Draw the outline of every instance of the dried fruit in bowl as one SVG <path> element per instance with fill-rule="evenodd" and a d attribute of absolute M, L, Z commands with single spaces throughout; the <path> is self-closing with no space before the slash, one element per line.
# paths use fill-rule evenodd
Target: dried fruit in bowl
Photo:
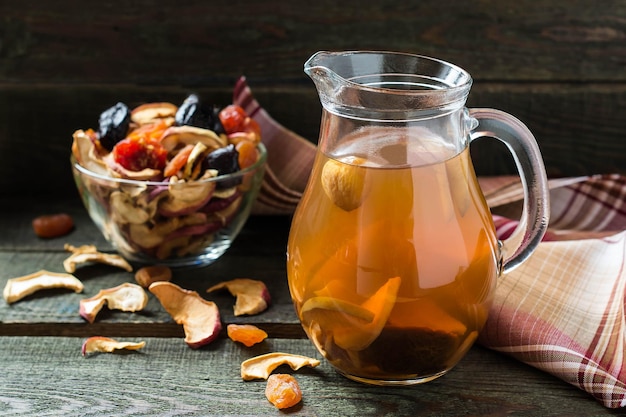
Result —
<path fill-rule="evenodd" d="M 191 95 L 179 106 L 167 102 L 145 103 L 130 110 L 124 103 L 118 103 L 101 113 L 98 129 L 77 130 L 73 136 L 72 153 L 76 183 L 90 213 L 106 237 L 127 259 L 146 263 L 165 260 L 190 259 L 199 254 L 217 257 L 224 251 L 241 228 L 249 213 L 264 171 L 265 153 L 257 123 L 239 107 L 220 108 L 202 101 L 195 95 Z"/>

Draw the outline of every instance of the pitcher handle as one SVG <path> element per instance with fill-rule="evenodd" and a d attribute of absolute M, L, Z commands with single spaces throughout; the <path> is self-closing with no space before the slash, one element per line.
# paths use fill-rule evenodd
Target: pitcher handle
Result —
<path fill-rule="evenodd" d="M 480 137 L 489 137 L 497 139 L 504 143 L 512 155 L 520 175 L 524 193 L 524 204 L 519 224 L 510 237 L 503 242 L 503 259 L 501 269 L 502 274 L 509 272 L 526 260 L 537 247 L 548 228 L 550 207 L 547 177 L 542 157 L 534 136 L 524 124 L 512 115 L 498 110 L 485 108 L 469 109 L 469 116 L 477 121 L 478 125 L 470 132 L 470 142 Z"/>

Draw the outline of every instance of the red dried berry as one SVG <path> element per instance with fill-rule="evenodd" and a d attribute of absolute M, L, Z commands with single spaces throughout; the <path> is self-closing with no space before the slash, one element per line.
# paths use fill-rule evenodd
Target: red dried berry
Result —
<path fill-rule="evenodd" d="M 117 143 L 113 149 L 113 154 L 114 160 L 126 169 L 133 171 L 140 171 L 147 168 L 162 170 L 165 166 L 167 162 L 167 152 L 159 142 L 153 139 L 143 137 L 138 138 L 127 138 Z"/>
<path fill-rule="evenodd" d="M 220 111 L 219 116 L 221 122 L 227 134 L 243 131 L 245 121 L 248 116 L 243 108 L 237 105 L 229 105 Z"/>

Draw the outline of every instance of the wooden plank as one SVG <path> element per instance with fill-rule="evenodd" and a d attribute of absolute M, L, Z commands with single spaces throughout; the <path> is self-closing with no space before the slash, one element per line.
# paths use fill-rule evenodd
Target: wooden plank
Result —
<path fill-rule="evenodd" d="M 175 415 L 198 416 L 229 415 L 282 415 L 264 397 L 265 381 L 243 382 L 238 374 L 241 361 L 258 354 L 274 351 L 281 351 L 321 358 L 307 340 L 270 339 L 252 348 L 245 348 L 222 338 L 205 349 L 191 350 L 180 340 L 168 338 L 145 338 L 146 345 L 141 351 L 117 354 L 98 354 L 84 358 L 80 356 L 81 338 L 41 337 L 3 337 L 0 341 L 0 363 L 2 386 L 0 413 L 4 415 L 62 415 L 66 416 L 101 415 Z M 556 416 L 575 415 L 596 416 L 621 414 L 604 408 L 587 394 L 547 374 L 480 347 L 476 347 L 446 376 L 421 386 L 382 388 L 354 383 L 337 374 L 325 360 L 315 369 L 303 369 L 294 373 L 303 391 L 303 402 L 290 412 L 307 416 L 441 416 L 476 415 Z M 282 367 L 276 371 L 291 373 L 290 368 Z M 137 341 L 138 337 L 119 339 Z"/>
<path fill-rule="evenodd" d="M 267 329 L 278 336 L 303 335 L 293 307 L 286 283 L 285 254 L 289 217 L 252 217 L 227 253 L 215 263 L 204 268 L 187 268 L 174 270 L 173 282 L 185 288 L 193 290 L 217 303 L 224 323 L 268 323 Z M 39 292 L 11 305 L 0 301 L 0 334 L 26 335 L 35 330 L 51 335 L 92 335 L 104 331 L 123 335 L 135 332 L 150 336 L 179 336 L 182 332 L 153 295 L 149 293 L 149 302 L 144 312 L 132 313 L 102 309 L 93 325 L 88 324 L 77 314 L 80 299 L 95 295 L 99 290 L 116 286 L 125 282 L 134 282 L 134 274 L 111 266 L 96 264 L 78 266 L 74 275 L 85 284 L 84 292 L 80 295 L 66 290 L 51 290 Z M 65 242 L 73 245 L 94 244 L 102 251 L 111 252 L 112 248 L 103 238 L 78 201 L 50 203 L 43 213 L 68 212 L 74 217 L 75 230 L 67 236 L 49 240 L 37 238 L 30 225 L 31 220 L 42 212 L 42 208 L 31 200 L 21 200 L 23 210 L 10 213 L 0 210 L 0 230 L 12 232 L 0 234 L 0 288 L 4 288 L 9 278 L 24 276 L 42 269 L 54 272 L 64 272 L 62 262 L 70 254 L 63 249 Z M 233 312 L 234 298 L 226 290 L 206 295 L 206 289 L 221 281 L 244 277 L 258 279 L 265 282 L 272 297 L 272 306 L 260 316 L 235 317 Z"/>
<path fill-rule="evenodd" d="M 32 195 L 53 194 L 58 197 L 74 197 L 76 192 L 69 165 L 71 134 L 78 128 L 96 127 L 98 113 L 118 100 L 137 103 L 142 100 L 169 100 L 179 103 L 189 92 L 182 88 L 147 89 L 138 87 L 75 86 L 64 88 L 40 88 L 18 87 L 6 88 L 0 96 L 0 188 L 7 194 Z M 528 125 L 540 144 L 550 176 L 573 176 L 612 172 L 626 173 L 626 143 L 623 139 L 623 133 L 626 129 L 626 120 L 623 116 L 626 105 L 626 87 L 602 85 L 527 85 L 489 84 L 476 84 L 470 96 L 468 106 L 498 108 L 514 115 Z M 312 84 L 307 87 L 274 89 L 252 85 L 253 92 L 274 118 L 295 132 L 316 143 L 318 136 L 321 108 Z M 478 175 L 500 175 L 515 173 L 510 157 L 494 143 L 482 141 L 476 146 L 475 163 Z M 197 90 L 217 102 L 229 101 L 232 85 L 222 90 L 202 89 Z"/>
<path fill-rule="evenodd" d="M 618 0 L 607 0 L 599 7 L 590 1 L 520 0 L 515 2 L 483 1 L 479 2 L 422 0 L 400 2 L 389 0 L 367 3 L 339 4 L 330 0 L 285 2 L 278 0 L 253 3 L 240 0 L 196 1 L 155 5 L 151 0 L 142 0 L 120 6 L 106 2 L 88 5 L 71 0 L 53 2 L 5 0 L 0 5 L 4 58 L 0 63 L 0 80 L 5 82 L 48 83 L 70 82 L 203 85 L 221 83 L 243 73 L 255 78 L 304 80 L 302 64 L 314 51 L 329 49 L 377 49 L 398 50 L 436 56 L 466 67 L 481 80 L 559 80 L 563 81 L 626 80 L 623 20 L 626 16 L 626 5 Z"/>

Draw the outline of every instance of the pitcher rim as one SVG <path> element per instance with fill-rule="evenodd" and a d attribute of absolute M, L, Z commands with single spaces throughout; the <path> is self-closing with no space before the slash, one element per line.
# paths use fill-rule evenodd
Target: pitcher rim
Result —
<path fill-rule="evenodd" d="M 321 50 L 314 53 L 304 64 L 304 70 L 306 74 L 310 76 L 313 69 L 318 68 L 324 68 L 328 70 L 345 82 L 358 88 L 394 94 L 421 95 L 428 95 L 438 91 L 460 91 L 465 90 L 469 91 L 473 83 L 473 79 L 470 73 L 462 67 L 440 58 L 422 54 L 418 54 L 407 52 L 369 49 L 367 50 L 347 50 L 343 51 Z M 319 64 L 313 65 L 313 62 L 321 56 L 358 55 L 374 55 L 401 56 L 420 59 L 442 65 L 454 70 L 463 76 L 462 82 L 452 85 L 446 84 L 444 88 L 419 90 L 415 89 L 398 89 L 362 84 L 351 79 L 341 75 L 328 66 Z"/>

